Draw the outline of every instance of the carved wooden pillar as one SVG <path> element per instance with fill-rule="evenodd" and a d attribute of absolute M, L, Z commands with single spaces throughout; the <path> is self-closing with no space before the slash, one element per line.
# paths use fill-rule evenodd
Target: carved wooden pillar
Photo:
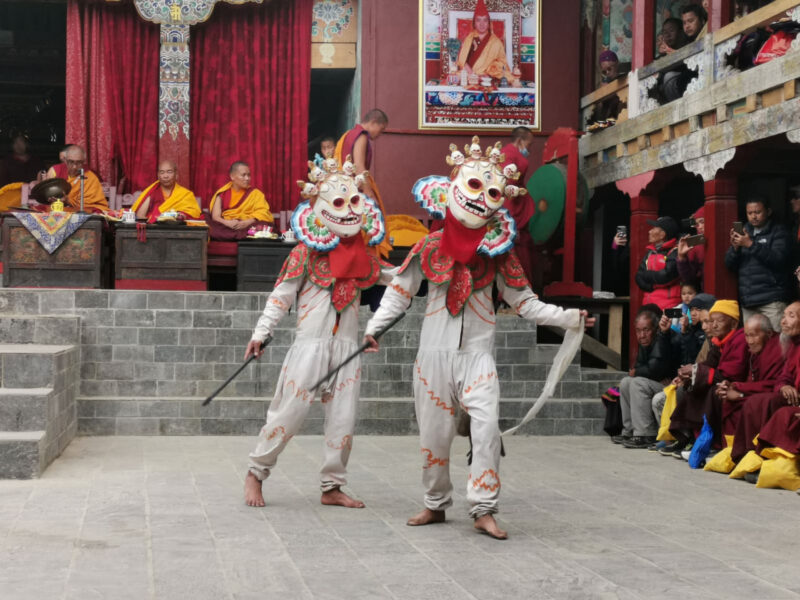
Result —
<path fill-rule="evenodd" d="M 137 11 L 143 19 L 160 25 L 160 36 L 159 127 L 159 160 L 172 160 L 178 165 L 180 182 L 189 182 L 190 141 L 190 26 L 206 21 L 211 15 L 216 4 L 221 1 L 236 4 L 251 2 L 262 3 L 264 0 L 133 0 Z"/>
<path fill-rule="evenodd" d="M 704 266 L 704 290 L 719 299 L 734 299 L 738 298 L 737 282 L 735 276 L 725 267 L 724 256 L 730 245 L 730 230 L 738 214 L 737 196 L 738 186 L 735 178 L 728 176 L 722 176 L 704 183 L 705 198 L 705 234 L 707 242 Z"/>
<path fill-rule="evenodd" d="M 647 233 L 651 227 L 646 221 L 650 219 L 654 220 L 658 218 L 658 200 L 657 195 L 648 189 L 655 177 L 655 172 L 652 171 L 619 181 L 615 185 L 621 191 L 629 195 L 631 213 L 628 242 L 629 248 L 629 277 L 630 287 L 629 318 L 629 361 L 631 365 L 635 362 L 637 347 L 634 324 L 635 316 L 642 303 L 644 293 L 635 282 L 635 276 L 640 262 L 644 256 L 648 242 L 648 237 Z"/>
<path fill-rule="evenodd" d="M 684 161 L 684 168 L 691 173 L 701 176 L 704 182 L 705 198 L 705 233 L 707 240 L 704 267 L 704 290 L 718 298 L 737 299 L 737 287 L 735 279 L 724 265 L 724 255 L 730 243 L 730 229 L 737 216 L 737 186 L 736 179 L 730 175 L 717 175 L 735 157 L 736 147 Z"/>
<path fill-rule="evenodd" d="M 190 32 L 190 25 L 173 25 L 161 24 L 161 29 L 159 109 L 159 160 L 173 160 L 177 166 L 181 181 L 187 184 L 189 180 L 190 144 L 190 52 L 189 48 Z"/>
<path fill-rule="evenodd" d="M 654 34 L 655 24 L 655 2 L 652 0 L 634 0 L 633 15 L 632 58 L 632 68 L 637 69 L 653 61 L 654 44 L 655 38 Z"/>
<path fill-rule="evenodd" d="M 708 19 L 708 33 L 718 30 L 725 25 L 731 22 L 731 4 L 730 0 L 711 0 L 710 3 Z"/>

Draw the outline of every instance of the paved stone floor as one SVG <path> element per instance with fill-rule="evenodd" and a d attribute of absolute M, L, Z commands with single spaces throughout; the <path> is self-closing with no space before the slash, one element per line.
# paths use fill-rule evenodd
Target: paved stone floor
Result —
<path fill-rule="evenodd" d="M 446 524 L 420 528 L 406 527 L 405 519 L 420 508 L 419 455 L 415 437 L 357 437 L 351 461 L 351 492 L 368 502 L 364 511 L 320 506 L 316 482 L 321 437 L 295 437 L 266 487 L 268 508 L 245 508 L 241 495 L 246 455 L 254 440 L 241 437 L 77 437 L 39 481 L 0 481 L 0 599 L 17 599 L 340 599 L 577 599 L 759 599 L 800 598 L 800 498 L 796 493 L 762 489 L 715 474 L 691 471 L 685 462 L 614 446 L 604 437 L 516 437 L 507 441 L 508 457 L 504 459 L 501 523 L 511 532 L 509 541 L 499 542 L 473 533 L 463 497 L 465 440 L 456 440 L 452 470 L 459 492 Z"/>

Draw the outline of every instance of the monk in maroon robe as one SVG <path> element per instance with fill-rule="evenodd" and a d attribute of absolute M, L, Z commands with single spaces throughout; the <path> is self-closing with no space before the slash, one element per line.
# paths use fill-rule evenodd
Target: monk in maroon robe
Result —
<path fill-rule="evenodd" d="M 533 281 L 533 241 L 528 229 L 528 223 L 535 211 L 534 203 L 530 195 L 524 194 L 507 200 L 503 205 L 514 219 L 517 229 L 517 236 L 514 242 L 514 248 L 529 281 Z M 528 158 L 530 149 L 534 139 L 532 132 L 526 127 L 518 127 L 511 131 L 512 142 L 503 147 L 501 151 L 505 158 L 504 166 L 514 163 L 520 175 L 518 182 L 519 187 L 525 187 L 528 177 L 529 162 Z"/>
<path fill-rule="evenodd" d="M 689 366 L 691 382 L 688 388 L 679 388 L 676 406 L 671 416 L 670 432 L 676 440 L 676 444 L 692 442 L 693 438 L 692 432 L 701 430 L 704 415 L 714 432 L 714 442 L 718 447 L 721 440 L 722 402 L 715 393 L 715 385 L 724 381 L 745 381 L 749 357 L 743 329 L 738 328 L 739 311 L 737 302 L 726 300 L 716 301 L 709 312 L 710 325 L 712 334 L 711 347 L 706 362 Z M 679 376 L 686 376 L 686 366 L 679 369 Z"/>
<path fill-rule="evenodd" d="M 745 380 L 739 382 L 726 380 L 718 384 L 715 393 L 722 402 L 722 431 L 724 435 L 735 436 L 740 422 L 741 410 L 748 397 L 760 393 L 772 391 L 783 366 L 783 356 L 782 347 L 768 319 L 762 315 L 756 313 L 747 320 L 744 329 L 745 340 L 748 346 L 749 356 L 748 366 Z"/>
<path fill-rule="evenodd" d="M 758 448 L 759 452 L 767 447 L 777 447 L 796 455 L 800 455 L 800 409 L 796 406 L 784 406 L 776 411 L 762 428 L 759 437 Z"/>
<path fill-rule="evenodd" d="M 747 398 L 740 410 L 739 423 L 736 430 L 731 456 L 737 463 L 748 451 L 756 449 L 753 439 L 760 434 L 762 428 L 776 411 L 783 407 L 796 403 L 799 397 L 800 381 L 800 302 L 796 302 L 786 307 L 781 323 L 781 331 L 780 342 L 783 348 L 782 368 L 772 390 L 768 392 L 755 394 Z"/>

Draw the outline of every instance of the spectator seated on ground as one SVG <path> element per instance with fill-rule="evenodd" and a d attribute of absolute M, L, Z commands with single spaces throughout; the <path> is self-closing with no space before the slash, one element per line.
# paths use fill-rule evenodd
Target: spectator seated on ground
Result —
<path fill-rule="evenodd" d="M 774 386 L 768 391 L 746 395 L 738 412 L 738 421 L 734 422 L 735 428 L 731 458 L 736 462 L 740 461 L 748 452 L 757 448 L 753 441 L 763 426 L 778 409 L 796 402 L 800 385 L 800 312 L 800 302 L 794 302 L 785 309 L 781 323 L 781 332 L 779 339 L 781 354 L 779 358 L 780 370 L 775 379 Z"/>
<path fill-rule="evenodd" d="M 626 107 L 626 103 L 620 99 L 617 94 L 613 94 L 597 103 L 587 121 L 587 128 L 589 132 L 602 129 L 615 124 L 620 112 Z M 600 54 L 599 61 L 599 65 L 602 83 L 607 84 L 621 77 L 619 65 L 619 60 L 616 54 L 610 50 L 605 50 Z"/>
<path fill-rule="evenodd" d="M 678 273 L 681 281 L 693 284 L 698 291 L 702 290 L 704 281 L 703 270 L 706 249 L 705 242 L 691 247 L 687 241 L 690 236 L 684 236 L 678 241 L 677 252 L 677 263 Z M 691 216 L 690 221 L 695 229 L 697 235 L 704 235 L 705 232 L 704 207 L 701 207 Z"/>
<path fill-rule="evenodd" d="M 748 199 L 746 206 L 747 221 L 741 234 L 731 228 L 730 237 L 731 245 L 725 255 L 725 265 L 738 276 L 739 299 L 745 320 L 755 312 L 763 314 L 768 318 L 777 332 L 780 328 L 780 323 L 785 307 L 791 296 L 790 263 L 791 247 L 787 228 L 771 219 L 771 211 L 764 197 L 754 196 Z"/>
<path fill-rule="evenodd" d="M 734 300 L 718 300 L 709 311 L 710 330 L 713 336 L 710 349 L 705 361 L 683 366 L 678 371 L 676 406 L 670 417 L 670 433 L 676 440 L 660 452 L 681 457 L 679 453 L 694 441 L 694 433 L 702 428 L 704 415 L 713 430 L 715 441 L 718 447 L 721 439 L 721 401 L 714 392 L 716 384 L 726 380 L 730 382 L 745 380 L 748 366 L 748 352 L 743 330 L 739 328 L 739 306 Z"/>
<path fill-rule="evenodd" d="M 681 302 L 673 308 L 680 309 L 682 313 L 682 317 L 677 317 L 671 318 L 671 328 L 676 332 L 680 334 L 683 327 L 681 322 L 685 319 L 688 321 L 690 317 L 689 305 L 692 299 L 697 295 L 698 291 L 694 284 L 681 281 L 680 286 L 680 296 Z"/>
<path fill-rule="evenodd" d="M 150 223 L 154 223 L 166 213 L 176 212 L 178 220 L 197 219 L 201 217 L 201 211 L 198 203 L 193 193 L 176 182 L 178 173 L 176 164 L 171 161 L 162 161 L 158 167 L 158 180 L 146 188 L 140 195 L 131 207 L 138 219 L 145 219 Z"/>
<path fill-rule="evenodd" d="M 207 220 L 210 228 L 210 236 L 212 240 L 223 241 L 233 241 L 245 239 L 250 228 L 261 229 L 271 226 L 273 219 L 269 206 L 263 193 L 258 189 L 251 187 L 251 172 L 248 164 L 241 161 L 232 163 L 229 173 L 231 181 L 215 192 L 209 204 L 210 216 Z"/>
<path fill-rule="evenodd" d="M 682 318 L 680 323 L 681 329 L 680 345 L 681 351 L 680 365 L 692 364 L 704 360 L 708 350 L 707 336 L 704 327 L 704 322 L 707 329 L 709 322 L 709 311 L 716 301 L 713 295 L 702 293 L 696 295 L 689 303 L 689 315 Z M 701 351 L 706 346 L 706 353 L 700 357 Z"/>
<path fill-rule="evenodd" d="M 628 376 L 624 377 L 620 383 L 620 405 L 623 427 L 620 435 L 612 437 L 612 441 L 630 448 L 645 448 L 654 442 L 658 427 L 651 410 L 651 402 L 654 395 L 662 389 L 671 376 L 670 367 L 670 345 L 669 336 L 658 333 L 658 315 L 646 309 L 638 315 L 634 324 L 638 347 L 636 361 Z"/>
<path fill-rule="evenodd" d="M 712 295 L 700 293 L 689 303 L 690 315 L 681 319 L 681 332 L 677 351 L 678 367 L 704 361 L 709 353 L 710 327 L 709 310 L 717 300 Z M 666 401 L 666 393 L 662 391 L 654 395 L 652 401 L 652 411 L 657 422 L 661 423 L 661 417 Z M 665 442 L 659 442 L 648 449 L 659 450 L 665 446 Z M 681 377 L 675 377 L 671 383 L 677 386 L 681 384 Z M 677 352 L 673 346 L 673 353 Z"/>
<path fill-rule="evenodd" d="M 650 220 L 646 221 L 652 227 L 648 232 L 648 242 L 647 251 L 640 264 L 635 277 L 636 284 L 644 291 L 643 304 L 654 303 L 662 310 L 675 305 L 679 299 L 680 291 L 676 260 L 677 255 L 676 248 L 678 229 L 676 222 L 670 217 L 660 217 L 656 220 Z"/>
<path fill-rule="evenodd" d="M 741 410 L 751 395 L 772 391 L 783 366 L 783 354 L 781 344 L 768 319 L 760 314 L 754 314 L 745 322 L 744 333 L 749 355 L 748 367 L 745 379 L 739 382 L 724 380 L 716 385 L 715 393 L 722 402 L 722 433 L 735 439 L 741 415 Z"/>

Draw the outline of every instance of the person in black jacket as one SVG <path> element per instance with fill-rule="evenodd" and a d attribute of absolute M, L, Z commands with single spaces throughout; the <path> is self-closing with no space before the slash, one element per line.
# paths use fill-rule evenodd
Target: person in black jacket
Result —
<path fill-rule="evenodd" d="M 670 376 L 671 354 L 669 335 L 663 335 L 658 332 L 658 316 L 649 310 L 639 314 L 635 322 L 635 331 L 639 347 L 634 367 L 629 372 L 629 376 L 622 378 L 620 385 L 620 408 L 622 413 L 623 429 L 620 435 L 611 439 L 616 443 L 620 443 L 629 448 L 645 448 L 654 443 L 658 425 L 655 421 L 651 407 L 653 396 L 662 390 Z"/>
<path fill-rule="evenodd" d="M 725 256 L 725 264 L 732 271 L 738 274 L 739 301 L 743 311 L 743 322 L 755 313 L 760 313 L 767 317 L 776 331 L 780 330 L 780 322 L 787 304 L 791 296 L 790 264 L 791 244 L 788 231 L 784 226 L 771 220 L 771 211 L 765 198 L 761 197 L 751 197 L 746 204 L 747 222 L 744 226 L 744 231 L 741 235 L 732 229 L 730 233 L 731 245 Z"/>

